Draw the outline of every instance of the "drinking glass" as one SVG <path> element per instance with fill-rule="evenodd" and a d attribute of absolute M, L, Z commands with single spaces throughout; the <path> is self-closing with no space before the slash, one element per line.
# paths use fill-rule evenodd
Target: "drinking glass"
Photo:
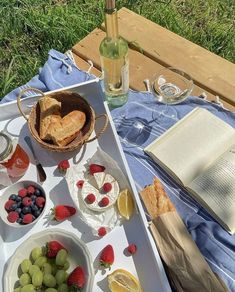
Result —
<path fill-rule="evenodd" d="M 162 69 L 154 75 L 150 81 L 151 89 L 152 92 L 159 102 L 166 105 L 162 111 L 154 111 L 157 112 L 157 118 L 164 115 L 171 117 L 176 118 L 176 110 L 168 106 L 178 104 L 184 101 L 191 93 L 193 89 L 194 85 L 193 81 L 190 75 L 181 70 L 177 68 L 172 67 L 168 67 Z"/>

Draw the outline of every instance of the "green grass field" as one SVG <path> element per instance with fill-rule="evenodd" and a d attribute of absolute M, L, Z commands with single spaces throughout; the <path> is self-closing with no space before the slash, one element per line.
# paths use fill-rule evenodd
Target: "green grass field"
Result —
<path fill-rule="evenodd" d="M 35 75 L 47 59 L 47 53 L 52 48 L 64 52 L 85 36 L 96 27 L 100 25 L 103 19 L 103 6 L 104 0 L 8 0 L 0 0 L 0 98 L 13 89 L 25 83 Z M 170 1 L 140 0 L 116 0 L 119 9 L 124 6 L 184 37 L 235 63 L 235 25 L 234 21 L 235 9 L 234 0 L 174 0 Z"/>

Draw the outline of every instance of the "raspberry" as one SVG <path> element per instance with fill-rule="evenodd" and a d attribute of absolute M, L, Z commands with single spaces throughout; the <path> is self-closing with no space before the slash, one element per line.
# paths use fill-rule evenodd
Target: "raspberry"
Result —
<path fill-rule="evenodd" d="M 37 197 L 36 200 L 36 205 L 41 208 L 42 207 L 43 207 L 45 203 L 45 199 L 42 197 Z"/>
<path fill-rule="evenodd" d="M 76 184 L 79 189 L 81 189 L 83 187 L 84 181 L 85 180 L 79 180 Z"/>
<path fill-rule="evenodd" d="M 137 250 L 137 246 L 134 244 L 130 244 L 127 248 L 128 252 L 131 254 L 135 254 Z"/>
<path fill-rule="evenodd" d="M 29 197 L 25 197 L 24 199 L 23 197 L 22 204 L 25 206 L 30 206 L 32 202 L 32 201 Z"/>
<path fill-rule="evenodd" d="M 20 189 L 18 192 L 18 195 L 22 198 L 26 196 L 27 194 L 27 189 L 23 188 L 24 189 Z"/>
<path fill-rule="evenodd" d="M 59 162 L 58 167 L 59 171 L 64 174 L 64 172 L 65 174 L 67 170 L 70 166 L 70 165 L 68 160 L 61 160 L 63 161 Z"/>
<path fill-rule="evenodd" d="M 28 224 L 32 222 L 33 220 L 33 215 L 31 214 L 27 214 L 25 215 L 24 216 L 22 221 L 24 224 Z"/>
<path fill-rule="evenodd" d="M 19 217 L 19 214 L 17 212 L 13 211 L 9 213 L 7 217 L 7 220 L 11 223 L 12 223 L 16 222 Z"/>
<path fill-rule="evenodd" d="M 35 190 L 34 186 L 29 186 L 27 189 L 28 194 L 30 195 L 34 194 Z"/>
<path fill-rule="evenodd" d="M 87 203 L 90 204 L 94 203 L 94 202 L 96 199 L 95 195 L 91 193 L 87 195 L 86 200 Z"/>
<path fill-rule="evenodd" d="M 107 231 L 105 227 L 100 227 L 98 230 L 98 235 L 101 237 L 105 236 L 107 233 Z"/>
<path fill-rule="evenodd" d="M 9 200 L 5 203 L 4 207 L 6 211 L 10 211 L 11 210 L 11 206 L 16 203 L 14 202 L 16 201 L 11 200 Z"/>
<path fill-rule="evenodd" d="M 99 206 L 102 207 L 104 207 L 108 205 L 109 203 L 109 198 L 107 197 L 103 197 L 101 201 L 99 202 Z"/>
<path fill-rule="evenodd" d="M 105 183 L 103 186 L 103 191 L 106 193 L 110 191 L 111 191 L 112 187 L 111 183 Z"/>

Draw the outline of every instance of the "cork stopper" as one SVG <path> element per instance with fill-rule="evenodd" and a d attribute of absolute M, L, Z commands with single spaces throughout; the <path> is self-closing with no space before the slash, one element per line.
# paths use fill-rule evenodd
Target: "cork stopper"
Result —
<path fill-rule="evenodd" d="M 114 10 L 116 7 L 115 0 L 106 0 L 106 9 L 109 10 Z"/>

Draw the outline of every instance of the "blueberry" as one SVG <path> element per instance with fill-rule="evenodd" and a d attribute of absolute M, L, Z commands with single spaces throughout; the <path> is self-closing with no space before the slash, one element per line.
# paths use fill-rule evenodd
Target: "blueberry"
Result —
<path fill-rule="evenodd" d="M 35 210 L 33 214 L 36 218 L 40 216 L 41 212 L 40 210 L 37 210 L 36 212 Z"/>
<path fill-rule="evenodd" d="M 17 208 L 15 211 L 19 214 L 21 213 L 22 209 L 21 208 Z"/>
<path fill-rule="evenodd" d="M 25 214 L 22 212 L 19 214 L 20 218 L 22 218 L 22 220 Z"/>
<path fill-rule="evenodd" d="M 22 209 L 22 213 L 25 214 L 31 213 L 31 207 L 30 206 L 26 206 Z"/>
<path fill-rule="evenodd" d="M 34 193 L 34 195 L 39 196 L 41 196 L 41 191 L 38 189 L 36 189 Z"/>
<path fill-rule="evenodd" d="M 33 204 L 31 206 L 32 211 L 38 211 L 38 206 Z"/>
<path fill-rule="evenodd" d="M 21 206 L 21 202 L 18 202 L 17 205 L 18 208 L 22 207 Z"/>
<path fill-rule="evenodd" d="M 16 201 L 17 195 L 15 194 L 11 194 L 9 198 L 11 200 Z"/>
<path fill-rule="evenodd" d="M 22 224 L 23 219 L 22 218 L 18 218 L 16 222 L 20 224 Z"/>
<path fill-rule="evenodd" d="M 16 201 L 17 202 L 21 202 L 22 200 L 22 199 L 20 196 L 16 196 L 15 202 Z"/>
<path fill-rule="evenodd" d="M 15 211 L 17 208 L 18 207 L 16 203 L 14 205 L 13 203 L 10 209 L 12 210 L 10 211 Z"/>
<path fill-rule="evenodd" d="M 36 195 L 32 195 L 31 198 L 32 201 L 35 201 L 37 197 Z"/>

